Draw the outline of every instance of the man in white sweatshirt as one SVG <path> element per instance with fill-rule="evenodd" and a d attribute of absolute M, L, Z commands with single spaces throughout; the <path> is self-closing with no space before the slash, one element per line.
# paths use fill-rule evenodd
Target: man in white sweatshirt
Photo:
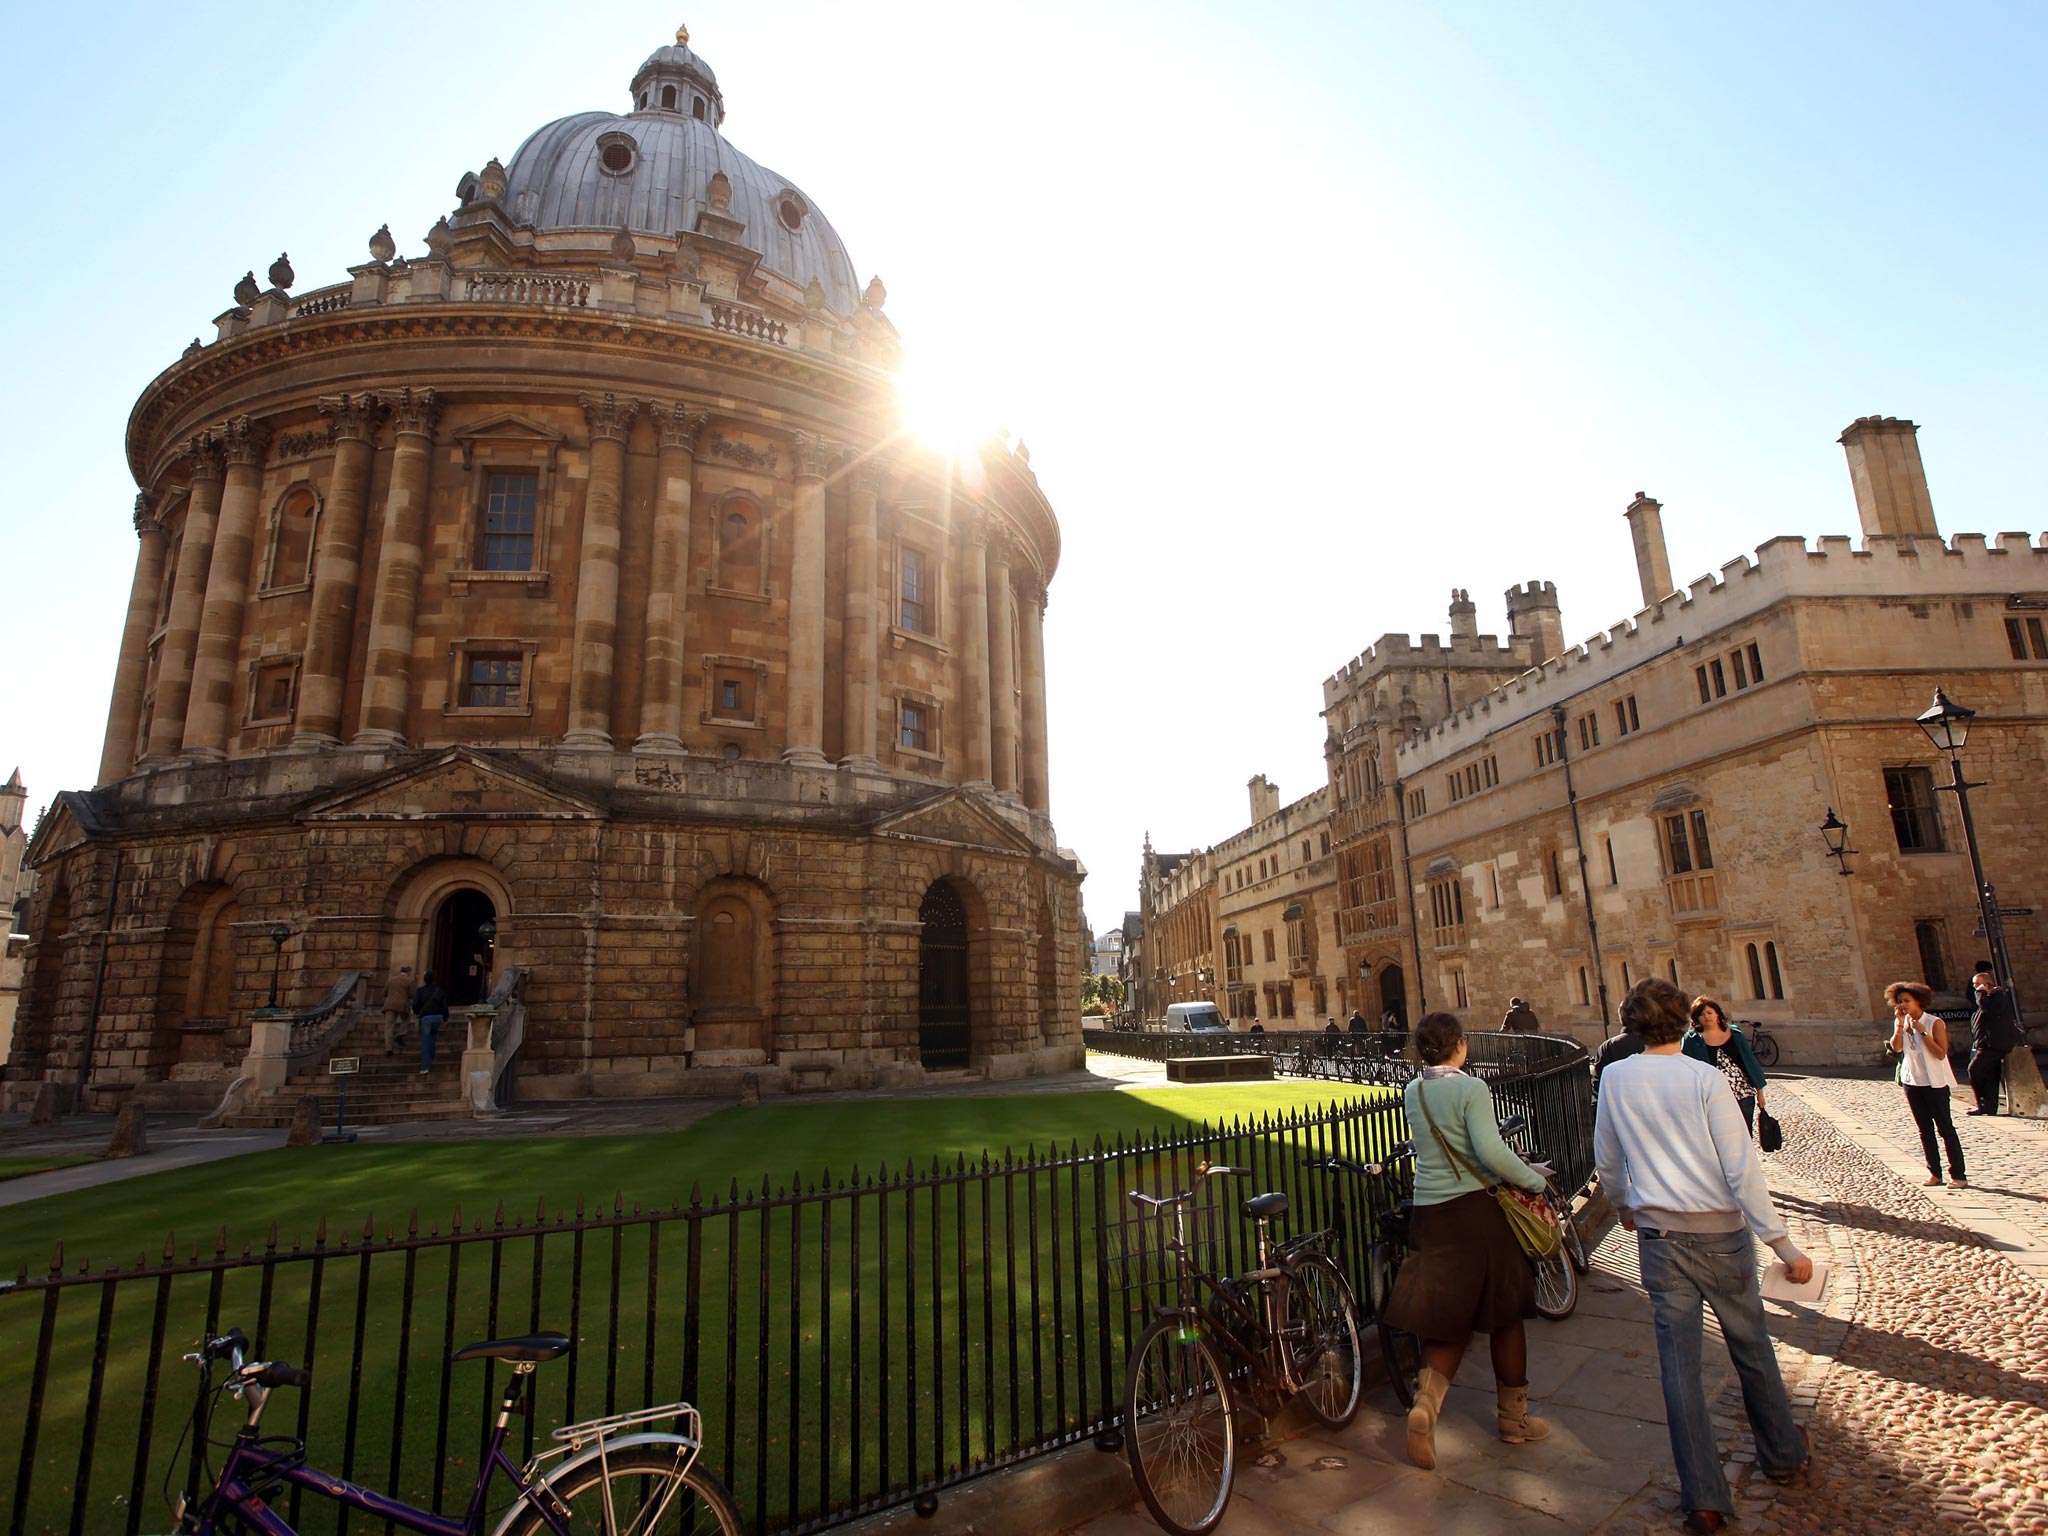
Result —
<path fill-rule="evenodd" d="M 1810 1279 L 1813 1262 L 1796 1248 L 1771 1202 L 1758 1155 L 1721 1072 L 1682 1054 L 1681 1041 L 1690 1022 L 1687 1000 L 1674 984 L 1654 977 L 1633 986 L 1621 1009 L 1623 1026 L 1644 1040 L 1643 1053 L 1609 1065 L 1600 1084 L 1594 1143 L 1600 1182 L 1625 1228 L 1638 1233 L 1641 1273 L 1652 1304 L 1667 1418 L 1687 1518 L 1684 1529 L 1699 1536 L 1720 1530 L 1734 1509 L 1705 1396 L 1702 1372 L 1703 1305 L 1712 1305 L 1742 1386 L 1745 1408 L 1755 1436 L 1759 1469 L 1776 1481 L 1788 1481 L 1807 1460 L 1806 1441 L 1794 1421 L 1764 1318 L 1751 1232 L 1775 1249 L 1795 1283 Z"/>

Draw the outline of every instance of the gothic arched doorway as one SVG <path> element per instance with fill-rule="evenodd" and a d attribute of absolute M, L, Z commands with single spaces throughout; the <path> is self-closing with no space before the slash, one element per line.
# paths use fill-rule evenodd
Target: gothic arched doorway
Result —
<path fill-rule="evenodd" d="M 921 1064 L 927 1069 L 965 1068 L 969 1063 L 971 1038 L 968 917 L 959 892 L 943 878 L 930 886 L 919 909 L 919 1040 Z"/>
<path fill-rule="evenodd" d="M 1390 964 L 1381 972 L 1379 980 L 1382 1016 L 1389 1012 L 1393 1013 L 1398 1024 L 1405 1028 L 1407 1024 L 1405 986 L 1405 980 L 1401 967 L 1397 964 Z"/>
<path fill-rule="evenodd" d="M 461 1007 L 483 1001 L 490 988 L 497 913 L 495 904 L 485 892 L 465 886 L 450 893 L 440 904 L 433 919 L 427 967 L 447 994 L 451 1007 Z M 481 930 L 484 923 L 492 924 L 493 934 L 488 939 Z"/>

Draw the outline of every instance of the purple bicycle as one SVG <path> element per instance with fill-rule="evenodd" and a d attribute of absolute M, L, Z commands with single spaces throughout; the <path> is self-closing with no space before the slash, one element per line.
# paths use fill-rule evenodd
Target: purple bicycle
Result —
<path fill-rule="evenodd" d="M 459 1520 L 422 1510 L 320 1470 L 307 1462 L 303 1441 L 261 1433 L 259 1422 L 274 1389 L 310 1386 L 310 1373 L 282 1362 L 244 1362 L 249 1342 L 239 1329 L 232 1329 L 185 1358 L 199 1367 L 200 1383 L 192 1421 L 202 1449 L 227 1451 L 209 1492 L 195 1499 L 182 1495 L 174 1502 L 175 1528 L 182 1536 L 212 1536 L 216 1531 L 296 1536 L 275 1504 L 281 1492 L 293 1488 L 427 1536 L 742 1536 L 741 1515 L 721 1483 L 699 1461 L 702 1422 L 693 1406 L 681 1402 L 569 1425 L 553 1431 L 554 1446 L 520 1467 L 505 1452 L 511 1420 L 532 1414 L 532 1375 L 540 1364 L 569 1353 L 570 1339 L 553 1333 L 474 1343 L 455 1352 L 453 1360 L 504 1360 L 513 1371 L 479 1467 L 466 1512 Z M 227 1443 L 210 1439 L 212 1412 L 224 1395 L 247 1404 L 246 1420 Z M 489 1485 L 501 1472 L 511 1485 L 511 1504 L 487 1529 Z M 651 1426 L 670 1419 L 675 1429 L 657 1432 Z M 216 1384 L 215 1368 L 225 1365 L 226 1376 Z"/>

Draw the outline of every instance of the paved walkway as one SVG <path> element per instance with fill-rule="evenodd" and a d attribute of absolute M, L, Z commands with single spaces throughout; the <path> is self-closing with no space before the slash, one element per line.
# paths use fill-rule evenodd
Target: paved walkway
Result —
<path fill-rule="evenodd" d="M 1832 1272 L 1817 1306 L 1765 1303 L 1794 1408 L 1813 1444 L 1813 1466 L 1794 1486 L 1782 1489 L 1753 1474 L 1754 1450 L 1726 1358 L 1709 1342 L 1709 1375 L 1741 1533 L 2048 1532 L 2048 1289 L 2035 1246 L 2048 1196 L 2048 1138 L 2035 1123 L 1968 1119 L 1966 1155 L 1983 1191 L 1922 1190 L 1917 1141 L 1906 1119 L 1902 1155 L 1893 1119 L 1906 1118 L 1894 1085 L 1817 1079 L 1775 1085 L 1788 1146 L 1766 1161 L 1774 1193 L 1797 1241 Z M 1630 1236 L 1616 1231 L 1601 1246 L 1578 1313 L 1564 1324 L 1531 1323 L 1531 1375 L 1538 1410 L 1556 1427 L 1550 1442 L 1511 1448 L 1493 1434 L 1491 1382 L 1482 1347 L 1469 1354 L 1440 1422 L 1438 1471 L 1424 1474 L 1405 1462 L 1402 1416 L 1383 1388 L 1344 1433 L 1310 1432 L 1272 1446 L 1271 1466 L 1246 1466 L 1223 1530 L 1235 1536 L 1405 1536 L 1414 1531 L 1642 1535 L 1676 1531 L 1681 1517 L 1664 1423 L 1655 1347 Z M 1136 1501 L 1073 1529 L 1076 1536 L 1141 1536 L 1157 1530 Z"/>

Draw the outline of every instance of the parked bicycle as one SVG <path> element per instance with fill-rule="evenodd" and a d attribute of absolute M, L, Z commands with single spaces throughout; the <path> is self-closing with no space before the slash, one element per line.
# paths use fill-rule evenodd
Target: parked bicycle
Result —
<path fill-rule="evenodd" d="M 1735 1021 L 1747 1037 L 1760 1065 L 1767 1070 L 1777 1066 L 1780 1052 L 1779 1043 L 1759 1021 Z"/>
<path fill-rule="evenodd" d="M 1133 1191 L 1128 1198 L 1169 1229 L 1159 1251 L 1172 1256 L 1173 1304 L 1157 1308 L 1129 1354 L 1123 1406 L 1125 1450 L 1141 1497 L 1161 1527 L 1177 1536 L 1196 1536 L 1214 1529 L 1223 1517 L 1235 1475 L 1239 1393 L 1271 1407 L 1296 1396 L 1325 1426 L 1340 1427 L 1354 1417 L 1361 1394 L 1360 1333 L 1355 1304 L 1341 1272 L 1325 1250 L 1327 1233 L 1305 1233 L 1275 1248 L 1269 1227 L 1290 1209 L 1286 1192 L 1267 1192 L 1242 1202 L 1242 1215 L 1254 1224 L 1256 1266 L 1233 1278 L 1220 1278 L 1201 1265 L 1190 1244 L 1187 1216 L 1207 1179 L 1247 1176 L 1251 1170 L 1201 1164 L 1194 1187 L 1160 1198 Z"/>
<path fill-rule="evenodd" d="M 1518 1149 L 1525 1161 L 1545 1174 L 1545 1199 L 1559 1230 L 1559 1244 L 1550 1255 L 1536 1261 L 1535 1305 L 1539 1314 L 1551 1320 L 1563 1320 L 1575 1310 L 1579 1296 L 1578 1278 L 1590 1269 L 1589 1257 L 1572 1218 L 1570 1199 L 1559 1185 L 1541 1148 Z M 1516 1116 L 1498 1122 L 1503 1139 L 1511 1139 L 1528 1129 L 1526 1117 Z"/>
<path fill-rule="evenodd" d="M 480 1461 L 465 1515 L 458 1520 L 425 1511 L 310 1466 L 302 1440 L 261 1433 L 261 1420 L 271 1391 L 311 1386 L 311 1373 L 281 1362 L 245 1362 L 249 1341 L 234 1327 L 185 1358 L 199 1367 L 200 1381 L 191 1425 L 200 1462 L 210 1463 L 212 1450 L 228 1453 L 204 1495 L 182 1494 L 173 1503 L 175 1529 L 183 1536 L 211 1536 L 217 1530 L 295 1536 L 276 1504 L 284 1489 L 300 1490 L 426 1536 L 593 1536 L 672 1536 L 742 1536 L 740 1512 L 716 1477 L 699 1463 L 702 1424 L 695 1408 L 683 1402 L 585 1421 L 553 1431 L 554 1446 L 519 1467 L 505 1452 L 511 1419 L 533 1414 L 532 1376 L 538 1365 L 570 1352 L 566 1336 L 545 1334 L 485 1341 L 456 1350 L 453 1360 L 503 1360 L 513 1372 Z M 226 1443 L 211 1439 L 211 1417 L 221 1398 L 230 1396 L 247 1405 L 246 1420 Z M 511 1505 L 487 1528 L 489 1488 L 500 1473 L 511 1485 Z M 677 1429 L 655 1432 L 649 1426 L 672 1419 Z M 226 1376 L 216 1385 L 215 1367 L 225 1364 Z"/>

